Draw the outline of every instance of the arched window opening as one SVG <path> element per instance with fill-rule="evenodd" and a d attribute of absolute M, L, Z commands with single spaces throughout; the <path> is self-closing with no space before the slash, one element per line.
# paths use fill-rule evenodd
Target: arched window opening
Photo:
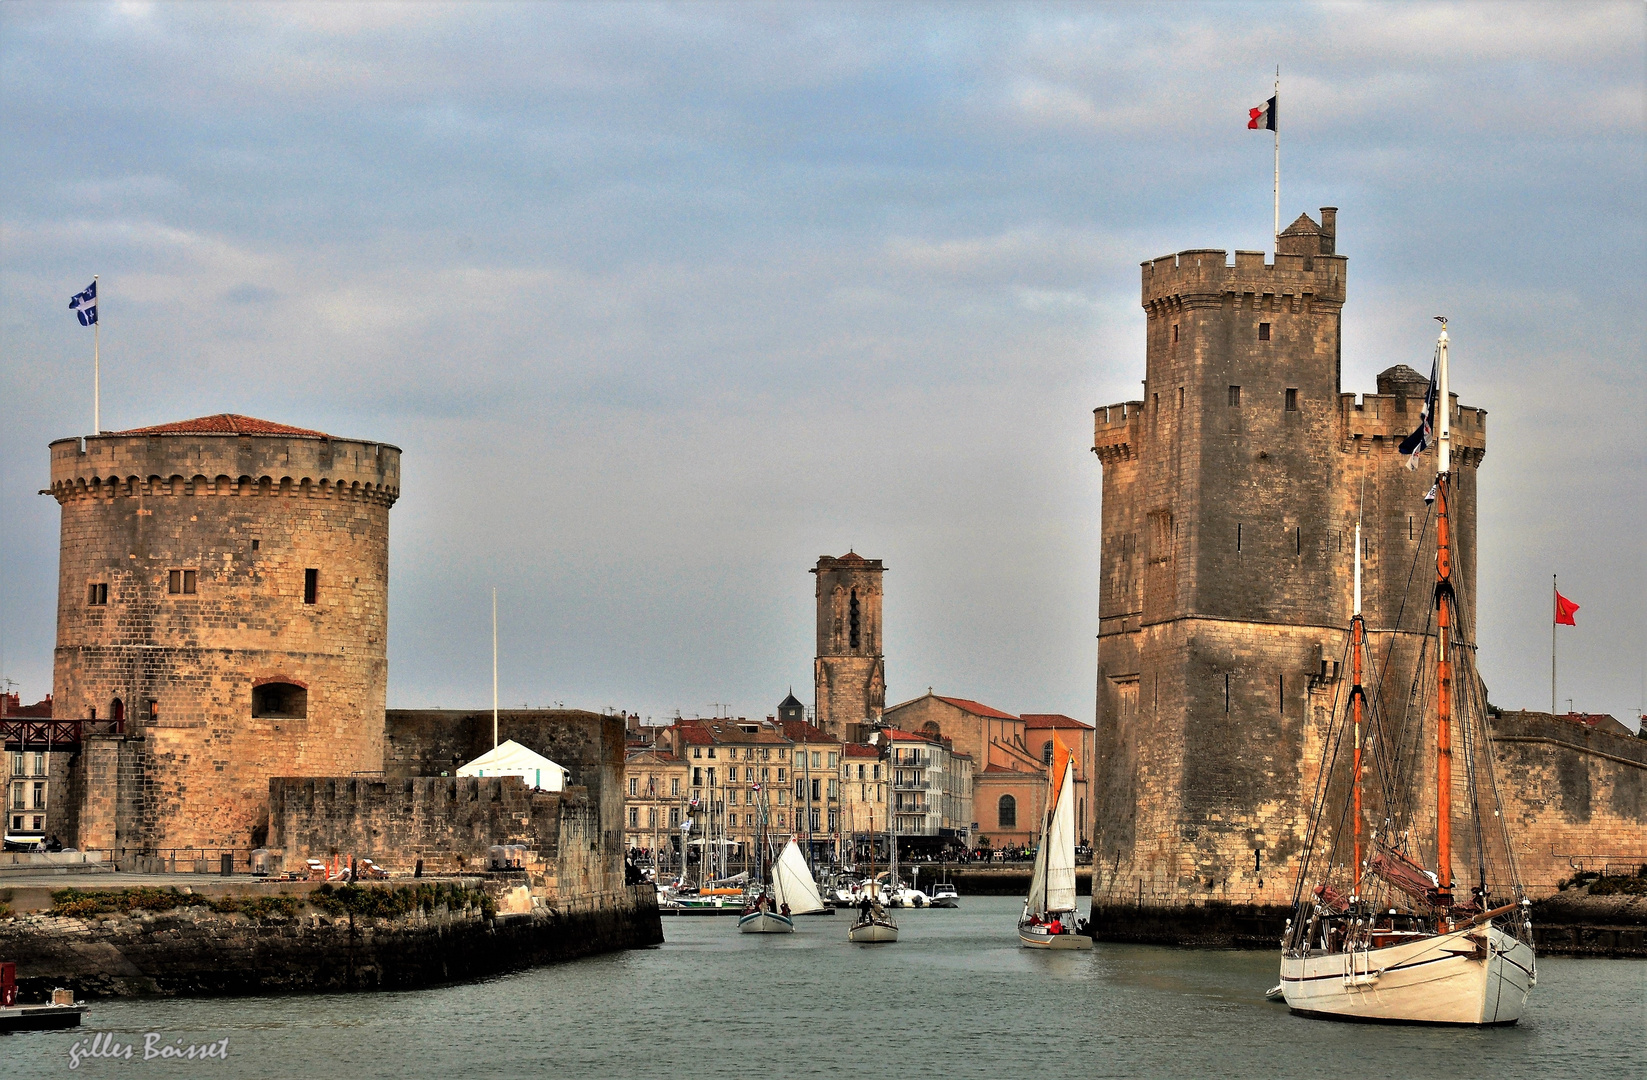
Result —
<path fill-rule="evenodd" d="M 1042 747 L 1042 754 L 1043 764 L 1051 766 L 1053 760 L 1053 755 L 1054 749 L 1052 740 L 1048 740 Z"/>
<path fill-rule="evenodd" d="M 122 699 L 116 697 L 111 700 L 110 713 L 110 718 L 116 722 L 122 722 L 125 718 L 125 712 Z"/>
<path fill-rule="evenodd" d="M 279 718 L 292 719 L 307 718 L 307 689 L 291 683 L 271 682 L 253 687 L 252 696 L 252 717 L 257 718 Z"/>
<path fill-rule="evenodd" d="M 936 739 L 941 737 L 941 730 L 939 724 L 935 721 L 929 720 L 922 725 L 920 732 L 923 736 Z"/>
<path fill-rule="evenodd" d="M 1001 796 L 998 802 L 998 827 L 1005 829 L 1016 827 L 1016 801 L 1013 795 L 1008 794 Z"/>
<path fill-rule="evenodd" d="M 855 650 L 859 648 L 860 638 L 860 606 L 856 589 L 852 589 L 850 594 L 849 611 L 849 647 Z"/>

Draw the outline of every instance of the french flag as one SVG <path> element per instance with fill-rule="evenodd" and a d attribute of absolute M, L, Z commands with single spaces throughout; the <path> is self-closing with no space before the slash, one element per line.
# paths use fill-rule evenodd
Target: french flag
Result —
<path fill-rule="evenodd" d="M 1248 128 L 1256 130 L 1278 130 L 1278 95 L 1272 97 L 1263 105 L 1249 110 L 1249 119 Z"/>

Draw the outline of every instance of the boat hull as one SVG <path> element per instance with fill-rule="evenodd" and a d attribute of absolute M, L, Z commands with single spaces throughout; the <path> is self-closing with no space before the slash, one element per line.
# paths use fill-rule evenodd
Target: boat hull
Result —
<path fill-rule="evenodd" d="M 84 1007 L 79 1005 L 27 1005 L 0 1008 L 0 1032 L 10 1032 L 65 1029 L 80 1026 Z"/>
<path fill-rule="evenodd" d="M 738 924 L 739 933 L 755 934 L 794 933 L 792 917 L 769 911 L 753 911 L 741 915 Z"/>
<path fill-rule="evenodd" d="M 1537 981 L 1534 952 L 1528 945 L 1490 926 L 1465 929 L 1380 948 L 1348 953 L 1321 953 L 1281 959 L 1281 987 L 1289 1009 L 1300 1014 L 1336 1019 L 1394 1023 L 1420 1023 L 1482 1026 L 1512 1024 L 1521 1017 L 1530 988 Z"/>
<path fill-rule="evenodd" d="M 1051 950 L 1091 950 L 1093 946 L 1092 939 L 1084 934 L 1078 934 L 1067 931 L 1057 934 L 1051 934 L 1045 925 L 1021 923 L 1018 930 L 1021 945 L 1029 948 Z"/>
<path fill-rule="evenodd" d="M 877 921 L 856 924 L 849 929 L 848 937 L 850 942 L 859 943 L 892 943 L 898 941 L 898 928 L 890 923 Z"/>

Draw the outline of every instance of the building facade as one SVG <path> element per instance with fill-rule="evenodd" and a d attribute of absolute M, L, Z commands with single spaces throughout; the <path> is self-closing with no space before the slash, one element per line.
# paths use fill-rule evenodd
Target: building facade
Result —
<path fill-rule="evenodd" d="M 1047 798 L 1047 767 L 1028 743 L 1024 718 L 969 699 L 936 695 L 930 689 L 926 695 L 886 709 L 886 721 L 902 730 L 934 740 L 948 740 L 955 752 L 966 755 L 972 763 L 972 811 L 968 825 L 972 842 L 993 848 L 1017 848 L 1037 843 Z"/>
<path fill-rule="evenodd" d="M 892 809 L 902 850 L 939 849 L 949 846 L 969 847 L 971 838 L 973 767 L 972 758 L 963 752 L 954 752 L 950 741 L 889 728 L 885 733 L 894 801 Z"/>
<path fill-rule="evenodd" d="M 811 572 L 816 576 L 815 723 L 834 738 L 850 742 L 863 742 L 884 710 L 886 686 L 882 638 L 882 560 L 869 560 L 850 551 L 840 558 L 821 556 Z"/>
<path fill-rule="evenodd" d="M 1370 633 L 1391 636 L 1387 687 L 1408 686 L 1428 611 L 1422 599 L 1402 606 L 1412 569 L 1434 567 L 1423 498 L 1434 476 L 1433 448 L 1416 471 L 1405 470 L 1395 447 L 1416 425 L 1428 378 L 1400 365 L 1378 376 L 1378 392 L 1358 400 L 1341 389 L 1341 324 L 1347 284 L 1346 258 L 1336 253 L 1336 210 L 1325 207 L 1320 224 L 1303 214 L 1279 238 L 1273 264 L 1260 252 L 1195 249 L 1143 263 L 1141 301 L 1147 317 L 1144 398 L 1095 410 L 1095 450 L 1103 469 L 1096 735 L 1096 888 L 1100 891 L 1176 902 L 1207 897 L 1285 903 L 1302 846 L 1327 717 L 1340 678 L 1350 612 L 1354 527 L 1363 522 L 1365 617 Z M 1453 400 L 1454 527 L 1460 555 L 1454 568 L 1467 627 L 1474 624 L 1476 471 L 1484 453 L 1485 414 Z M 1461 356 L 1453 384 L 1467 384 L 1480 359 Z"/>
<path fill-rule="evenodd" d="M 62 507 L 54 698 L 58 716 L 113 719 L 124 731 L 88 738 L 77 754 L 78 806 L 62 805 L 61 834 L 83 849 L 249 848 L 264 842 L 270 776 L 345 775 L 382 770 L 387 669 L 388 515 L 399 494 L 399 448 L 228 414 L 185 422 L 55 441 L 50 447 L 50 494 Z"/>

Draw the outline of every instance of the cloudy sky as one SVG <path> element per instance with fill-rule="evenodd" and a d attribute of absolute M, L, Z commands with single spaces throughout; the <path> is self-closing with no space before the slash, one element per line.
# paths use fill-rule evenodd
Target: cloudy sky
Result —
<path fill-rule="evenodd" d="M 1427 366 L 1436 311 L 1453 317 L 1456 390 L 1492 415 L 1481 485 L 1481 666 L 1498 704 L 1547 708 L 1550 573 L 1584 609 L 1563 636 L 1562 705 L 1632 717 L 1641 703 L 1647 638 L 1647 375 L 1647 18 L 1642 5 L 403 5 L 7 4 L 0 8 L 0 617 L 4 671 L 30 700 L 50 690 L 58 508 L 45 496 L 48 440 L 90 430 L 90 336 L 67 312 L 69 294 L 102 275 L 103 426 L 116 429 L 229 410 L 404 447 L 403 497 L 392 513 L 391 705 L 475 705 L 489 700 L 489 586 L 499 587 L 504 702 L 618 707 L 650 715 L 769 712 L 791 684 L 810 701 L 812 562 L 850 548 L 887 561 L 886 646 L 891 700 L 937 688 L 1015 710 L 1093 713 L 1100 468 L 1090 451 L 1092 407 L 1136 397 L 1144 365 L 1137 263 L 1184 247 L 1266 248 L 1271 225 L 1271 145 L 1243 122 L 1283 70 L 1283 219 L 1336 204 L 1350 270 L 1344 389 L 1364 392 L 1390 363 Z"/>

